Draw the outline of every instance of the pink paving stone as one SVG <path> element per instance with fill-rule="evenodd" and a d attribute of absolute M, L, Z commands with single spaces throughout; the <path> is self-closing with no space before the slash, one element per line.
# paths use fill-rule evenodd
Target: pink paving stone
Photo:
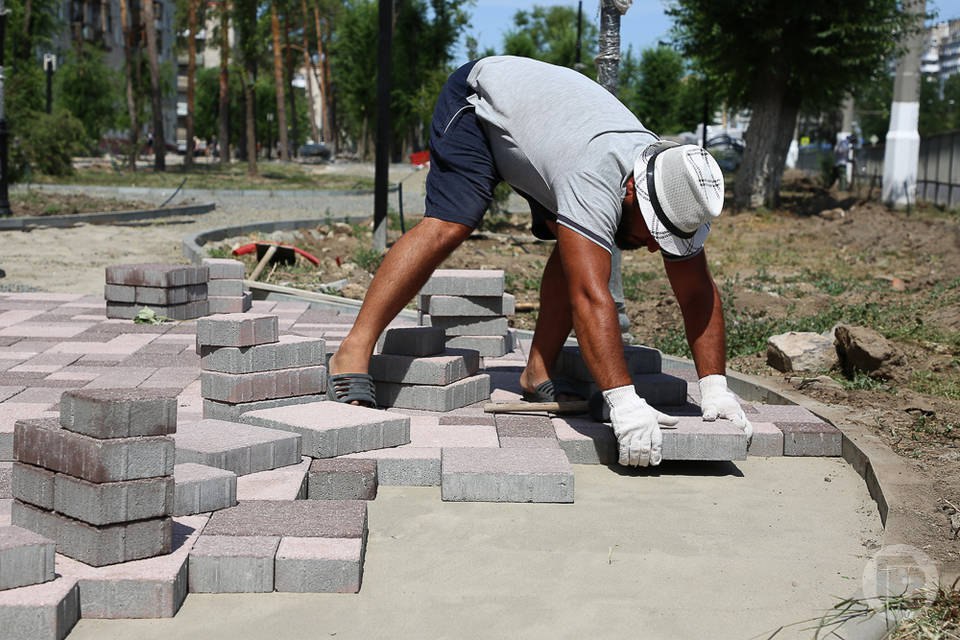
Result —
<path fill-rule="evenodd" d="M 137 333 L 133 334 L 122 334 L 115 337 L 106 342 L 78 342 L 64 341 L 49 348 L 50 352 L 89 354 L 98 354 L 122 356 L 128 356 L 134 353 L 157 338 L 157 334 L 147 333 Z"/>
<path fill-rule="evenodd" d="M 748 455 L 752 456 L 775 457 L 784 455 L 784 433 L 771 422 L 750 421 L 753 428 L 753 436 L 748 448 Z"/>
<path fill-rule="evenodd" d="M 157 371 L 153 368 L 117 367 L 107 369 L 102 375 L 86 384 L 84 388 L 135 388 L 145 381 Z"/>
<path fill-rule="evenodd" d="M 92 380 L 102 375 L 102 372 L 77 371 L 66 369 L 51 374 L 44 379 L 49 380 L 72 381 L 83 382 Z"/>
<path fill-rule="evenodd" d="M 33 323 L 25 322 L 0 329 L 0 336 L 46 337 L 59 338 L 69 338 L 81 333 L 90 327 L 93 323 L 57 322 Z"/>
<path fill-rule="evenodd" d="M 757 420 L 777 423 L 784 422 L 823 422 L 820 418 L 804 407 L 797 405 L 775 405 L 766 404 L 756 406 L 757 416 Z"/>
<path fill-rule="evenodd" d="M 61 640 L 65 638 L 80 617 L 80 600 L 78 583 L 75 578 L 61 577 L 49 582 L 0 592 L 0 620 L 4 640 Z"/>
<path fill-rule="evenodd" d="M 481 409 L 479 413 L 466 413 L 470 409 L 463 409 L 456 412 L 442 415 L 438 417 L 438 425 L 476 425 L 495 426 L 495 419 L 494 414 L 490 414 L 482 413 Z"/>
<path fill-rule="evenodd" d="M 264 500 L 302 500 L 307 498 L 307 476 L 312 458 L 305 457 L 300 464 L 245 475 L 237 477 L 237 501 Z"/>
<path fill-rule="evenodd" d="M 495 448 L 499 446 L 499 441 L 495 427 L 479 425 L 468 426 L 432 425 L 412 422 L 410 428 L 410 446 L 417 447 L 484 447 Z"/>
<path fill-rule="evenodd" d="M 154 389 L 171 388 L 182 389 L 198 379 L 200 372 L 196 368 L 184 367 L 163 367 L 158 369 L 144 381 L 138 385 L 139 388 L 150 389 Z"/>
<path fill-rule="evenodd" d="M 27 387 L 21 386 L 2 386 L 0 389 L 0 403 L 18 394 Z"/>
<path fill-rule="evenodd" d="M 0 327 L 8 327 L 23 322 L 25 322 L 34 317 L 43 313 L 43 310 L 11 310 L 0 313 Z"/>
<path fill-rule="evenodd" d="M 11 511 L 13 500 L 12 498 L 4 498 L 0 500 L 0 526 L 9 526 L 11 523 Z"/>
<path fill-rule="evenodd" d="M 78 301 L 85 298 L 85 294 L 69 293 L 37 292 L 17 292 L 9 294 L 7 299 L 14 300 L 37 301 L 53 303 L 69 303 Z"/>
<path fill-rule="evenodd" d="M 176 517 L 173 522 L 173 541 L 171 553 L 150 558 L 101 567 L 93 567 L 60 554 L 56 557 L 57 569 L 62 575 L 79 581 L 81 594 L 81 616 L 87 618 L 170 618 L 177 613 L 187 594 L 187 567 L 189 554 L 209 517 L 205 515 Z"/>

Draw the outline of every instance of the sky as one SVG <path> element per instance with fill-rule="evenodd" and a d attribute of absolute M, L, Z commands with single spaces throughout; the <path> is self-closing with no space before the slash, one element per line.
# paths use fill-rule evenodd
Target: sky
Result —
<path fill-rule="evenodd" d="M 502 45 L 503 33 L 512 28 L 514 14 L 519 10 L 529 10 L 536 6 L 565 5 L 576 9 L 578 0 L 476 0 L 475 5 L 469 9 L 472 15 L 471 26 L 467 33 L 477 38 L 480 50 L 491 47 L 499 51 Z M 668 39 L 671 21 L 664 13 L 664 0 L 634 0 L 632 6 L 621 19 L 621 46 L 624 53 L 631 44 L 638 55 L 644 49 L 657 46 L 658 41 Z M 927 12 L 938 12 L 937 22 L 960 17 L 960 0 L 927 0 Z M 592 20 L 596 25 L 599 21 L 599 0 L 583 0 L 584 21 Z M 461 45 L 453 63 L 459 64 L 467 61 L 465 51 Z"/>

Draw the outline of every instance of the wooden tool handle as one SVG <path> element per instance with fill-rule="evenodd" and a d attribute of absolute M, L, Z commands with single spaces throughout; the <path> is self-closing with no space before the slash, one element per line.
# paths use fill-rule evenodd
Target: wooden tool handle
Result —
<path fill-rule="evenodd" d="M 587 413 L 589 409 L 588 401 L 578 400 L 580 401 L 548 402 L 522 402 L 500 403 L 489 403 L 484 406 L 484 412 L 489 413 L 518 413 L 544 411 L 559 413 Z"/>

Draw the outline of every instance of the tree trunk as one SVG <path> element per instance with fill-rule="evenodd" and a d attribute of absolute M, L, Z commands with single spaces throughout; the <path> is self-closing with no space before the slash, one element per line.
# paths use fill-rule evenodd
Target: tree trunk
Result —
<path fill-rule="evenodd" d="M 276 92 L 277 116 L 280 149 L 279 159 L 284 162 L 289 160 L 289 150 L 286 117 L 286 99 L 283 78 L 283 66 L 281 52 L 279 19 L 275 1 L 271 3 L 271 24 L 273 48 L 274 77 Z"/>
<path fill-rule="evenodd" d="M 197 15 L 199 0 L 188 0 L 188 55 L 187 78 L 186 107 L 186 155 L 184 159 L 184 164 L 187 169 L 192 168 L 194 163 L 195 145 L 194 141 L 195 135 L 195 94 L 196 72 L 196 41 L 198 17 Z"/>
<path fill-rule="evenodd" d="M 219 87 L 219 137 L 218 144 L 220 164 L 222 168 L 228 167 L 230 154 L 229 99 L 229 55 L 230 51 L 229 38 L 230 19 L 229 14 L 229 3 L 224 0 L 221 8 L 220 31 L 220 64 Z"/>
<path fill-rule="evenodd" d="M 743 160 L 739 169 L 734 189 L 734 206 L 738 209 L 751 209 L 776 206 L 779 199 L 779 190 L 790 137 L 794 128 L 799 108 L 799 100 L 788 95 L 783 79 L 772 78 L 758 84 L 758 89 L 751 102 L 753 108 L 750 124 L 744 136 L 745 149 Z"/>
<path fill-rule="evenodd" d="M 284 34 L 284 79 L 285 87 L 289 87 L 291 139 L 295 148 L 299 140 L 299 128 L 297 116 L 296 101 L 296 92 L 293 86 L 293 60 L 292 49 L 290 41 L 290 36 L 289 13 L 285 13 L 283 20 Z M 296 156 L 296 151 L 292 150 L 292 155 Z"/>
<path fill-rule="evenodd" d="M 321 29 L 321 23 L 319 15 L 319 10 L 315 5 L 314 10 L 315 25 L 317 34 L 318 50 L 322 72 L 321 92 L 323 100 L 323 129 L 324 141 L 332 144 L 332 151 L 335 156 L 338 149 L 337 139 L 332 116 L 333 102 L 330 90 L 330 65 L 328 52 L 325 43 L 329 41 L 329 33 Z M 329 29 L 329 22 L 326 27 Z"/>
<path fill-rule="evenodd" d="M 162 107 L 163 99 L 160 81 L 160 75 L 158 57 L 158 48 L 156 22 L 154 13 L 153 0 L 145 0 L 143 7 L 143 18 L 146 38 L 148 59 L 150 74 L 154 149 L 154 170 L 159 171 L 165 171 L 165 156 L 166 150 Z"/>
<path fill-rule="evenodd" d="M 254 79 L 255 63 L 248 61 L 244 86 L 247 152 L 247 172 L 250 177 L 258 175 L 257 156 L 256 126 L 255 124 L 255 88 Z"/>
<path fill-rule="evenodd" d="M 306 94 L 308 102 L 308 120 L 311 130 L 311 137 L 313 141 L 318 142 L 320 141 L 318 128 L 316 123 L 314 94 L 311 88 L 310 78 L 314 69 L 309 51 L 308 28 L 309 16 L 307 8 L 306 0 L 301 0 L 302 20 L 302 39 L 304 71 L 307 80 L 306 85 Z"/>
<path fill-rule="evenodd" d="M 128 160 L 131 171 L 136 171 L 136 160 L 138 155 L 139 139 L 139 133 L 138 110 L 135 89 L 135 68 L 138 67 L 136 49 L 134 42 L 135 34 L 131 24 L 138 24 L 139 19 L 130 20 L 135 16 L 128 15 L 128 7 L 127 0 L 120 0 L 121 25 L 124 38 L 124 48 L 127 108 L 130 121 L 130 143 Z M 139 0 L 133 0 L 134 4 Z"/>

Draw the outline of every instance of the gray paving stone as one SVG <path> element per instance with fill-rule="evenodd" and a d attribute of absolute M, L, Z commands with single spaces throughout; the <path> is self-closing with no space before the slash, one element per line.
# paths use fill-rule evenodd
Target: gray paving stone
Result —
<path fill-rule="evenodd" d="M 274 429 L 236 422 L 211 419 L 204 419 L 197 422 L 184 424 L 176 436 L 176 462 L 200 464 L 227 470 L 239 476 L 299 463 L 301 459 L 301 436 L 286 430 Z"/>
<path fill-rule="evenodd" d="M 480 367 L 480 356 L 478 351 L 449 349 L 443 355 L 427 357 L 407 356 L 386 354 L 372 355 L 369 364 L 369 372 L 375 381 L 423 385 L 447 385 L 476 374 Z"/>
<path fill-rule="evenodd" d="M 41 510 L 14 499 L 11 509 L 12 524 L 28 529 L 56 541 L 58 552 L 93 566 L 113 564 L 169 553 L 171 546 L 171 519 L 167 517 L 98 527 L 51 512 Z"/>
<path fill-rule="evenodd" d="M 57 556 L 57 572 L 78 581 L 81 594 L 81 614 L 82 618 L 107 619 L 128 618 L 145 619 L 174 617 L 187 596 L 188 578 L 188 555 L 207 520 L 207 516 L 189 516 L 173 519 L 172 551 L 168 554 L 102 567 L 93 567 L 62 555 Z"/>
<path fill-rule="evenodd" d="M 556 433 L 550 417 L 539 415 L 509 414 L 495 414 L 495 422 L 498 438 L 551 438 L 556 439 Z"/>
<path fill-rule="evenodd" d="M 307 496 L 307 474 L 311 458 L 305 457 L 305 463 L 288 466 L 238 477 L 237 482 L 237 497 L 239 502 L 256 500 L 279 501 L 305 500 Z"/>
<path fill-rule="evenodd" d="M 15 526 L 0 526 L 0 591 L 13 588 L 43 583 L 54 579 L 55 545 L 53 541 L 27 529 Z"/>
<path fill-rule="evenodd" d="M 431 356 L 442 355 L 445 349 L 444 341 L 445 337 L 443 330 L 430 327 L 400 327 L 387 329 L 378 342 L 378 350 L 381 354 L 415 356 Z"/>
<path fill-rule="evenodd" d="M 438 416 L 438 425 L 473 425 L 496 426 L 495 414 L 480 413 L 476 414 L 450 413 Z"/>
<path fill-rule="evenodd" d="M 14 462 L 12 472 L 12 497 L 46 510 L 52 510 L 54 506 L 55 473 L 44 468 L 19 462 Z"/>
<path fill-rule="evenodd" d="M 275 558 L 275 590 L 282 592 L 315 593 L 355 593 L 360 590 L 364 555 L 364 540 L 357 538 L 340 539 L 328 538 L 306 538 L 284 537 L 280 542 Z"/>
<path fill-rule="evenodd" d="M 199 346 L 246 347 L 277 342 L 279 338 L 278 316 L 269 314 L 233 313 L 231 314 L 219 314 L 199 319 L 196 324 L 197 339 Z"/>
<path fill-rule="evenodd" d="M 404 408 L 443 412 L 481 402 L 490 398 L 490 376 L 486 374 L 478 374 L 444 386 L 428 385 L 416 385 L 382 382 L 375 386 L 378 406 Z"/>
<path fill-rule="evenodd" d="M 65 391 L 60 400 L 60 424 L 67 430 L 100 439 L 167 435 L 175 432 L 177 425 L 177 395 L 168 391 L 149 389 L 118 389 L 86 388 Z"/>
<path fill-rule="evenodd" d="M 93 483 L 64 474 L 56 474 L 54 488 L 54 510 L 63 515 L 93 525 L 100 526 L 167 516 L 172 514 L 174 503 L 174 477 L 169 476 L 117 482 Z"/>
<path fill-rule="evenodd" d="M 343 538 L 363 538 L 367 533 L 367 505 L 365 501 L 313 500 L 282 501 L 242 501 L 235 507 L 215 512 L 204 530 L 204 535 L 233 536 L 273 536 Z"/>
<path fill-rule="evenodd" d="M 107 302 L 132 303 L 149 306 L 153 305 L 168 306 L 206 300 L 208 293 L 208 285 L 204 283 L 176 287 L 148 287 L 113 284 L 105 284 L 104 297 Z"/>
<path fill-rule="evenodd" d="M 244 281 L 241 279 L 218 279 L 216 280 L 210 280 L 207 284 L 207 294 L 211 297 L 228 297 L 237 298 L 242 297 L 244 290 Z"/>
<path fill-rule="evenodd" d="M 751 420 L 755 419 L 759 421 L 771 422 L 778 424 L 789 422 L 801 422 L 806 423 L 823 422 L 820 418 L 804 407 L 797 405 L 783 405 L 764 404 L 755 406 L 755 414 L 751 413 Z"/>
<path fill-rule="evenodd" d="M 0 462 L 0 499 L 3 499 L 12 497 L 12 477 L 13 473 L 12 469 L 13 463 L 8 461 L 6 462 Z"/>
<path fill-rule="evenodd" d="M 272 592 L 274 588 L 274 560 L 280 540 L 279 536 L 225 536 L 204 534 L 200 536 L 189 555 L 189 591 L 195 593 L 251 593 Z"/>
<path fill-rule="evenodd" d="M 165 317 L 174 320 L 188 320 L 202 317 L 208 314 L 208 303 L 207 299 L 180 304 L 166 305 L 135 303 L 129 303 L 108 301 L 106 305 L 106 317 L 113 319 L 135 319 L 144 308 L 150 308 L 156 315 Z"/>
<path fill-rule="evenodd" d="M 334 458 L 313 460 L 309 469 L 307 483 L 307 498 L 313 500 L 372 500 L 376 498 L 378 485 L 377 478 L 377 464 L 375 460 L 361 459 Z"/>
<path fill-rule="evenodd" d="M 307 395 L 235 404 L 203 399 L 203 417 L 228 421 L 239 421 L 241 416 L 247 412 L 278 407 L 319 402 L 326 400 L 326 394 L 312 394 Z"/>
<path fill-rule="evenodd" d="M 482 357 L 500 357 L 510 352 L 513 348 L 512 338 L 510 334 L 506 334 L 495 336 L 451 336 L 446 339 L 446 347 L 448 348 L 477 350 Z"/>
<path fill-rule="evenodd" d="M 107 284 L 118 284 L 151 287 L 172 287 L 203 283 L 207 281 L 209 276 L 209 269 L 205 266 L 181 265 L 156 263 L 142 263 L 107 266 L 105 272 L 105 279 Z"/>
<path fill-rule="evenodd" d="M 3 631 L 3 640 L 61 640 L 66 637 L 80 617 L 80 600 L 78 584 L 75 578 L 59 578 L 49 582 L 0 592 L 0 627 Z"/>
<path fill-rule="evenodd" d="M 748 447 L 748 455 L 756 457 L 775 457 L 784 455 L 784 433 L 772 423 L 768 422 L 763 422 L 751 421 L 753 429 L 753 435 Z"/>
<path fill-rule="evenodd" d="M 527 437 L 501 437 L 499 442 L 500 447 L 505 449 L 512 448 L 544 448 L 559 449 L 561 448 L 556 437 L 547 438 Z"/>
<path fill-rule="evenodd" d="M 582 358 L 579 347 L 564 347 L 559 354 L 554 367 L 554 374 L 583 382 L 593 382 L 593 377 Z M 654 349 L 636 346 L 628 346 L 623 349 L 629 373 L 634 374 L 647 374 L 660 373 L 661 369 L 662 359 L 660 352 Z"/>
<path fill-rule="evenodd" d="M 329 401 L 247 412 L 241 416 L 241 421 L 248 424 L 299 433 L 302 438 L 302 454 L 315 458 L 329 458 L 355 452 L 407 444 L 410 440 L 410 417 L 384 411 Z"/>
<path fill-rule="evenodd" d="M 201 347 L 201 369 L 236 374 L 244 374 L 290 368 L 322 365 L 326 363 L 325 340 L 289 335 L 281 335 L 276 343 L 241 348 L 235 347 Z"/>
<path fill-rule="evenodd" d="M 183 516 L 211 512 L 237 505 L 237 475 L 231 471 L 201 464 L 191 463 L 181 463 L 174 466 L 175 493 L 173 515 Z"/>
<path fill-rule="evenodd" d="M 504 295 L 504 272 L 500 270 L 436 269 L 419 293 L 422 295 L 498 296 Z"/>
<path fill-rule="evenodd" d="M 430 327 L 443 329 L 447 336 L 502 336 L 510 329 L 506 317 L 482 317 L 454 316 L 450 317 L 430 315 Z"/>
<path fill-rule="evenodd" d="M 172 475 L 174 461 L 174 439 L 168 436 L 154 436 L 110 439 L 106 440 L 94 438 L 62 429 L 56 419 L 17 420 L 14 437 L 14 454 L 19 461 L 77 477 L 92 482 L 111 482 Z"/>
<path fill-rule="evenodd" d="M 245 279 L 245 267 L 242 261 L 232 259 L 214 258 L 204 258 L 200 263 L 208 268 L 208 281 L 224 279 Z"/>
<path fill-rule="evenodd" d="M 375 460 L 377 465 L 378 486 L 439 486 L 441 481 L 441 447 L 417 447 L 406 445 L 404 446 L 347 455 L 343 459 L 366 459 Z"/>
<path fill-rule="evenodd" d="M 239 403 L 324 393 L 326 389 L 327 371 L 326 366 L 308 366 L 251 373 L 239 374 L 205 371 L 201 373 L 201 395 L 206 399 L 234 404 Z"/>
<path fill-rule="evenodd" d="M 550 502 L 571 503 L 574 499 L 574 476 L 570 463 L 562 450 L 543 448 L 482 449 L 471 448 L 445 448 L 442 452 L 442 471 L 441 496 L 444 501 L 525 502 Z"/>
<path fill-rule="evenodd" d="M 244 313 L 248 311 L 252 308 L 252 293 L 249 291 L 244 291 L 240 296 L 222 296 L 208 295 L 207 300 L 210 314 L 223 314 Z"/>
<path fill-rule="evenodd" d="M 513 315 L 515 311 L 515 297 L 510 294 L 504 294 L 500 296 L 469 296 L 421 295 L 419 301 L 419 306 L 422 311 L 432 316 L 506 316 Z"/>
<path fill-rule="evenodd" d="M 814 422 L 779 422 L 775 424 L 783 432 L 784 440 L 784 448 L 783 455 L 788 456 L 840 456 L 842 452 L 842 433 L 832 425 L 821 421 Z"/>

